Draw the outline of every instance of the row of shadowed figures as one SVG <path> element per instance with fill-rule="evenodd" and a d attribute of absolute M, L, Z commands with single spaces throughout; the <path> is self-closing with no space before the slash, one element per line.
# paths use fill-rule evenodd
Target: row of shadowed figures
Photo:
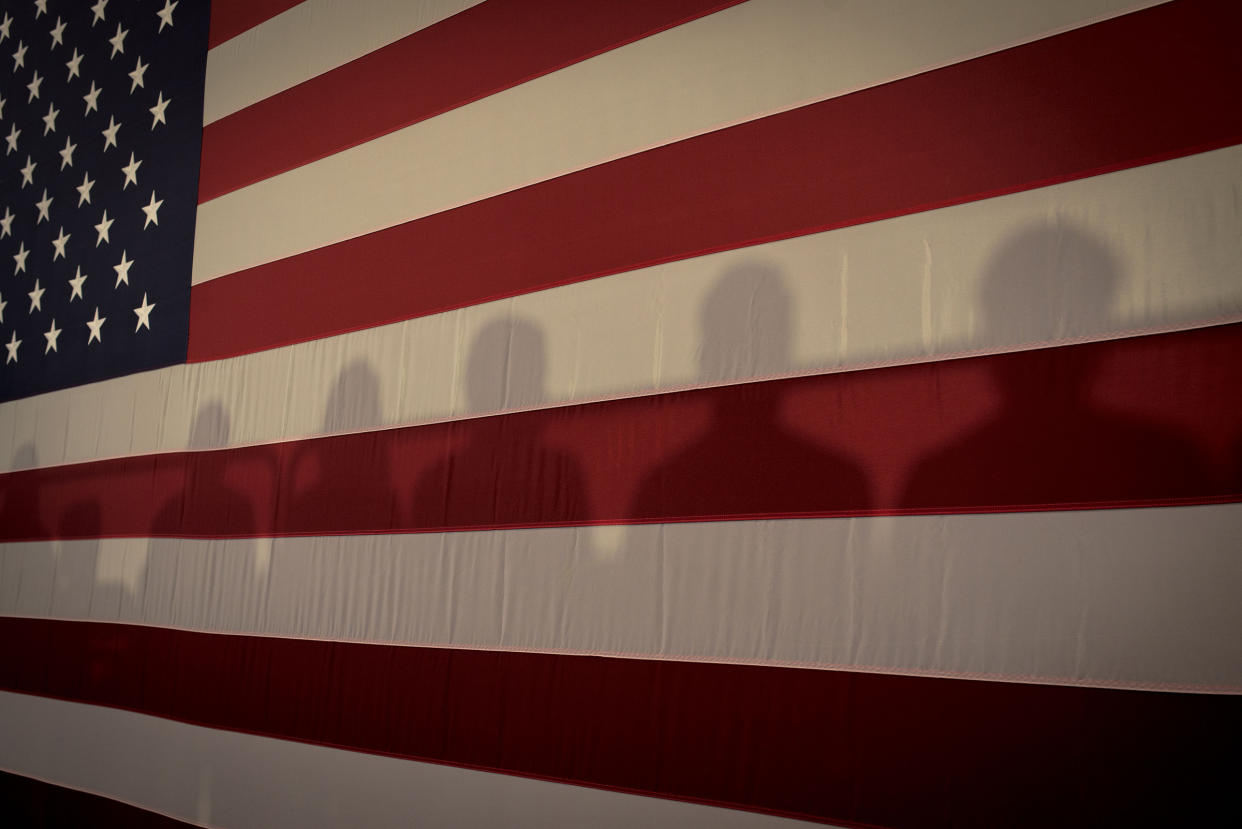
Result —
<path fill-rule="evenodd" d="M 830 446 L 790 427 L 784 414 L 789 381 L 754 383 L 698 392 L 711 410 L 708 425 L 653 464 L 631 485 L 627 508 L 603 515 L 591 507 L 599 464 L 588 475 L 573 452 L 552 440 L 538 412 L 468 420 L 442 456 L 413 473 L 400 470 L 369 429 L 384 425 L 378 376 L 365 362 L 342 370 L 327 400 L 324 431 L 360 433 L 301 444 L 289 458 L 269 462 L 284 521 L 300 532 L 347 532 L 356 527 L 391 529 L 487 526 L 496 502 L 505 501 L 507 525 L 537 524 L 575 516 L 604 521 L 687 519 L 745 515 L 861 513 L 874 509 L 932 511 L 939 505 L 975 504 L 984 492 L 990 505 L 1083 503 L 1122 480 L 1120 499 L 1199 497 L 1205 479 L 1219 492 L 1242 489 L 1242 444 L 1228 457 L 1207 458 L 1203 449 L 1168 426 L 1098 405 L 1091 398 L 1097 366 L 1086 351 L 1062 360 L 1063 348 L 993 360 L 987 365 L 998 401 L 989 418 L 920 454 L 897 483 L 879 487 L 848 446 Z M 1015 237 L 995 256 L 979 297 L 983 331 L 1003 330 L 1010 342 L 1039 341 L 1055 326 L 1104 328 L 1120 281 L 1116 263 L 1104 244 L 1071 228 L 1033 230 Z M 758 264 L 724 273 L 703 306 L 700 357 L 703 377 L 710 381 L 740 373 L 761 377 L 791 366 L 792 301 L 778 271 Z M 507 319 L 484 328 L 472 344 L 465 373 L 470 412 L 496 412 L 515 398 L 536 409 L 543 386 L 545 347 L 542 331 L 528 321 Z M 181 491 L 156 512 L 151 534 L 164 536 L 172 526 L 196 530 L 224 522 L 232 535 L 263 534 L 273 527 L 256 504 L 222 463 L 196 466 Z M 100 532 L 100 505 L 80 502 L 56 517 L 43 515 L 37 486 L 3 492 L 0 527 L 8 516 L 41 516 L 40 537 L 87 537 Z M 190 429 L 192 450 L 227 446 L 230 438 L 230 414 L 217 402 L 201 406 Z M 14 468 L 35 466 L 34 448 L 25 446 L 14 460 Z M 1047 285 L 1049 251 L 1055 251 L 1058 279 Z M 333 526 L 331 515 L 350 513 L 351 526 Z"/>

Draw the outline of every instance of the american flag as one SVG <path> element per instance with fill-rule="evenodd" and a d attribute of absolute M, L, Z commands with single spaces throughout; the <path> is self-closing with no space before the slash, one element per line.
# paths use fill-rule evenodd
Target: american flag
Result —
<path fill-rule="evenodd" d="M 221 825 L 703 825 L 1032 826 L 1235 822 L 1242 683 L 1242 393 L 1241 10 L 1225 0 L 868 1 L 218 0 L 2 3 L 0 144 L 0 335 L 11 345 L 0 372 L 0 782 L 13 822 Z"/>

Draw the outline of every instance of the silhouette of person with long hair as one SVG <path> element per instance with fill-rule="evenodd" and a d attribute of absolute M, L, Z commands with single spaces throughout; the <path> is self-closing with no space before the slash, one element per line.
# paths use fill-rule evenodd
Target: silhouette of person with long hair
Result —
<path fill-rule="evenodd" d="M 374 370 L 363 361 L 355 361 L 341 370 L 327 399 L 323 431 L 328 437 L 303 442 L 293 459 L 286 476 L 286 485 L 294 495 L 288 511 L 281 523 L 284 528 L 298 532 L 336 531 L 374 531 L 395 528 L 399 513 L 392 485 L 392 462 L 386 446 L 387 433 L 370 431 L 383 424 L 379 380 Z M 331 434 L 357 430 L 355 434 Z"/>
<path fill-rule="evenodd" d="M 1047 506 L 1167 498 L 1196 494 L 1204 480 L 1204 466 L 1193 446 L 1170 431 L 1111 409 L 1092 400 L 1092 386 L 1099 369 L 1100 344 L 1039 349 L 985 358 L 1001 398 L 999 409 L 983 426 L 933 453 L 919 463 L 910 479 L 900 506 L 918 509 Z M 985 275 L 981 299 L 984 326 L 1016 342 L 1040 342 L 1051 334 L 1067 339 L 1092 331 L 1105 330 L 1120 277 L 1116 259 L 1100 241 L 1069 226 L 1038 227 L 1015 235 L 997 251 Z"/>
<path fill-rule="evenodd" d="M 755 382 L 697 392 L 714 401 L 709 431 L 648 475 L 641 485 L 631 510 L 631 518 L 652 520 L 815 513 L 864 510 L 871 504 L 868 483 L 862 471 L 845 457 L 794 433 L 782 418 L 784 382 Z M 768 266 L 754 265 L 730 270 L 713 289 L 702 309 L 701 375 L 710 381 L 726 377 L 765 377 L 788 368 L 791 349 L 791 301 L 779 274 Z"/>
<path fill-rule="evenodd" d="M 411 520 L 415 528 L 533 525 L 580 520 L 588 514 L 580 464 L 567 453 L 550 445 L 545 434 L 546 412 L 534 411 L 456 421 L 445 429 L 444 456 L 421 479 L 415 489 Z M 535 405 L 544 398 L 545 345 L 542 332 L 530 322 L 520 318 L 494 321 L 483 328 L 472 343 L 466 373 L 467 404 L 471 412 L 493 412 L 518 405 Z"/>

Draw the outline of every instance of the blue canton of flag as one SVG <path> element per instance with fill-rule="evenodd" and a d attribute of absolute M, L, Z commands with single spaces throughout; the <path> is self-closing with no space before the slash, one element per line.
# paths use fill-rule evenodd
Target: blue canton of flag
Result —
<path fill-rule="evenodd" d="M 0 401 L 185 361 L 192 257 L 201 136 L 209 3 L 165 0 L 40 0 L 0 3 L 0 344 Z"/>

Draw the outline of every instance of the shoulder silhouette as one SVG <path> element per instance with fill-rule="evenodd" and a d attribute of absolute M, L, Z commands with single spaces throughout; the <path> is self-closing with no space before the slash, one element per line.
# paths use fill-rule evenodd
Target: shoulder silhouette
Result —
<path fill-rule="evenodd" d="M 868 483 L 862 471 L 843 455 L 797 434 L 782 418 L 782 405 L 788 382 L 752 382 L 688 393 L 701 396 L 711 408 L 710 423 L 703 434 L 647 475 L 631 507 L 630 518 L 648 520 L 810 514 L 863 511 L 870 506 Z M 702 316 L 701 378 L 707 383 L 736 378 L 760 378 L 788 369 L 791 337 L 790 298 L 777 272 L 765 266 L 752 266 L 732 270 L 722 278 L 705 301 Z"/>
<path fill-rule="evenodd" d="M 1040 348 L 985 359 L 1000 401 L 996 410 L 983 425 L 923 458 L 911 476 L 901 506 L 922 509 L 1032 507 L 1169 498 L 1193 495 L 1204 480 L 1204 464 L 1191 443 L 1170 430 L 1097 402 L 1093 396 L 1107 343 Z M 1069 340 L 1079 331 L 1105 330 L 1119 276 L 1113 256 L 1101 242 L 1069 227 L 1031 229 L 1010 240 L 994 257 L 984 280 L 982 302 L 984 327 L 1004 331 L 1013 341 L 1038 343 L 1054 331 Z"/>
<path fill-rule="evenodd" d="M 252 499 L 233 482 L 229 451 L 213 451 L 228 445 L 230 426 L 229 414 L 220 403 L 209 403 L 198 409 L 191 426 L 190 454 L 182 487 L 166 499 L 154 517 L 141 598 L 143 620 L 162 624 L 177 623 L 217 624 L 220 610 L 227 606 L 257 608 L 259 589 L 253 537 L 261 529 Z M 204 542 L 222 535 L 243 537 L 225 541 Z"/>
<path fill-rule="evenodd" d="M 469 418 L 451 423 L 439 433 L 443 439 L 442 457 L 422 476 L 415 488 L 411 517 L 413 528 L 450 528 L 564 523 L 582 520 L 587 514 L 583 476 L 579 463 L 566 452 L 555 447 L 544 430 L 545 413 L 534 411 Z M 470 412 L 479 414 L 538 405 L 544 398 L 545 347 L 541 330 L 524 319 L 505 319 L 486 325 L 472 343 L 466 370 L 466 392 Z"/>
<path fill-rule="evenodd" d="M 392 462 L 387 451 L 378 449 L 377 433 L 373 430 L 383 425 L 379 380 L 374 370 L 364 362 L 355 362 L 341 371 L 326 401 L 323 431 L 326 437 L 305 441 L 299 444 L 285 472 L 285 484 L 292 497 L 281 520 L 282 526 L 296 532 L 336 532 L 384 530 L 394 528 L 398 521 L 392 478 Z"/>

